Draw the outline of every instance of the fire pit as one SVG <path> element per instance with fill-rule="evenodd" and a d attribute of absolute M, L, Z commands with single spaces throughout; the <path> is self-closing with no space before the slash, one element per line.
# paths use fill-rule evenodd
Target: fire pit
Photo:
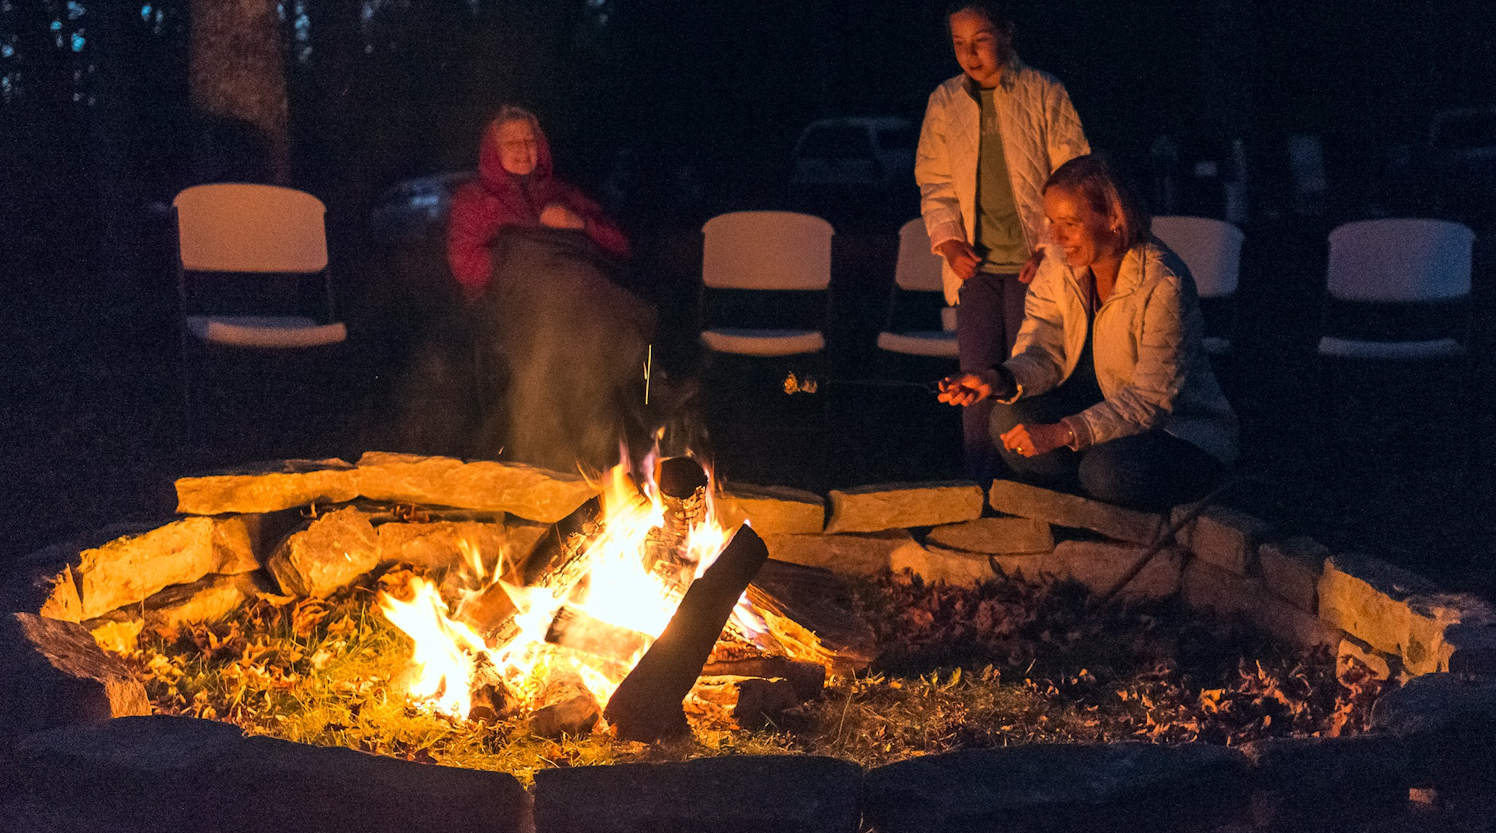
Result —
<path fill-rule="evenodd" d="M 937 829 L 948 811 L 1021 820 L 1013 800 L 1113 808 L 1112 822 L 1156 818 L 1136 790 L 1179 790 L 1176 822 L 1199 830 L 1249 817 L 1316 820 L 1354 795 L 1403 811 L 1412 786 L 1427 791 L 1437 769 L 1390 729 L 1438 734 L 1426 714 L 1415 731 L 1396 702 L 1438 689 L 1446 715 L 1485 695 L 1482 685 L 1437 689 L 1449 672 L 1482 668 L 1490 620 L 1479 600 L 1438 593 L 1372 560 L 1333 555 L 1300 540 L 1277 540 L 1257 521 L 1213 508 L 1192 523 L 1125 589 L 1122 606 L 1089 610 L 1085 594 L 1112 586 L 1167 525 L 1161 520 L 1013 484 L 911 484 L 832 493 L 829 519 L 818 495 L 729 486 L 715 503 L 700 468 L 635 479 L 617 470 L 604 488 L 516 466 L 369 454 L 357 464 L 298 464 L 178 483 L 184 520 L 132 537 L 52 552 L 12 593 L 24 635 L 16 641 L 95 697 L 94 715 L 142 713 L 125 690 L 145 680 L 155 712 L 231 721 L 259 734 L 378 752 L 389 765 L 418 762 L 533 776 L 539 829 L 650 829 L 668 804 L 703 826 L 832 829 L 861 815 L 881 829 Z M 63 709 L 13 730 L 27 794 L 49 794 L 87 768 L 65 730 L 34 731 L 79 720 Z M 135 642 L 137 668 L 58 637 L 67 621 L 85 622 L 99 643 Z M 137 733 L 116 720 L 92 748 L 150 748 L 181 728 Z M 523 794 L 503 787 L 491 830 L 526 824 Z M 681 802 L 681 784 L 731 777 L 727 796 Z M 652 622 L 621 618 L 591 591 L 621 587 L 628 611 L 653 610 Z M 992 765 L 1018 779 L 996 792 L 943 793 L 982 783 Z M 1208 808 L 1189 796 L 1209 785 L 1236 797 Z M 256 587 L 248 577 L 263 563 L 280 586 Z M 608 553 L 629 553 L 630 577 L 611 571 Z M 1274 778 L 1308 768 L 1320 776 L 1297 786 Z M 1345 770 L 1375 749 L 1385 765 Z M 607 811 L 618 777 L 636 784 Z M 764 789 L 783 799 L 771 807 L 745 798 Z M 1178 744 L 1140 753 L 1129 738 Z M 685 762 L 728 752 L 738 763 Z M 982 518 L 984 500 L 1007 516 Z M 1002 747 L 1028 743 L 1018 758 Z"/>

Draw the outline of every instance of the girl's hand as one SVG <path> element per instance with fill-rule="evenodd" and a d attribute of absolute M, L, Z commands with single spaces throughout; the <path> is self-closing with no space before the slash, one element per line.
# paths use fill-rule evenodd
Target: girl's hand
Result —
<path fill-rule="evenodd" d="M 943 242 L 936 247 L 937 250 L 960 280 L 965 281 L 971 278 L 976 272 L 981 260 L 969 244 L 962 240 L 952 239 Z"/>

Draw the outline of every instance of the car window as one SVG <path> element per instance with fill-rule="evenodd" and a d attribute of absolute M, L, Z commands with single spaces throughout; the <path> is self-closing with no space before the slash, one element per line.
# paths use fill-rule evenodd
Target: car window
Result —
<path fill-rule="evenodd" d="M 829 159 L 862 158 L 869 158 L 873 156 L 867 131 L 862 126 L 834 125 L 812 128 L 805 136 L 800 146 L 800 155 L 807 158 Z"/>
<path fill-rule="evenodd" d="M 1496 145 L 1496 111 L 1456 114 L 1449 114 L 1439 119 L 1434 130 L 1433 145 L 1438 148 L 1453 149 L 1463 149 Z"/>
<path fill-rule="evenodd" d="M 878 141 L 881 148 L 888 150 L 912 150 L 916 142 L 916 132 L 912 125 L 906 126 L 880 128 L 877 132 Z"/>

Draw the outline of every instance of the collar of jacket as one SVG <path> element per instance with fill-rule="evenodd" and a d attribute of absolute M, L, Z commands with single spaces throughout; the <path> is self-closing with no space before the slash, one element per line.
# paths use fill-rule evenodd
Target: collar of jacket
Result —
<path fill-rule="evenodd" d="M 1119 266 L 1117 279 L 1112 292 L 1102 306 L 1109 304 L 1112 300 L 1126 296 L 1137 289 L 1146 279 L 1146 260 L 1156 257 L 1157 252 L 1150 252 L 1151 243 L 1144 243 L 1133 247 L 1125 253 Z M 1080 280 L 1080 273 L 1078 269 L 1065 265 L 1070 289 L 1084 302 L 1086 291 Z"/>
<path fill-rule="evenodd" d="M 999 79 L 998 86 L 1010 93 L 1015 84 L 1017 75 L 1025 67 L 1015 51 L 1010 56 Z M 963 88 L 974 101 L 980 101 L 977 84 L 971 78 L 963 74 Z"/>

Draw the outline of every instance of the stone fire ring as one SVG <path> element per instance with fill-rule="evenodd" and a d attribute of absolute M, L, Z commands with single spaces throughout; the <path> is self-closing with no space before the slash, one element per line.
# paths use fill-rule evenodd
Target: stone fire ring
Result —
<path fill-rule="evenodd" d="M 1475 796 L 1491 789 L 1496 763 L 1496 612 L 1477 596 L 1441 592 L 1421 577 L 1365 555 L 1332 552 L 1309 538 L 1278 538 L 1268 523 L 1224 507 L 1208 506 L 1126 588 L 1122 600 L 1177 598 L 1201 613 L 1240 620 L 1294 645 L 1325 645 L 1405 683 L 1376 702 L 1371 733 L 1345 738 L 1268 739 L 1237 748 L 1192 744 L 1033 745 L 924 756 L 869 770 L 847 761 L 811 756 L 748 756 L 540 771 L 530 794 L 511 775 L 415 763 L 243 734 L 227 723 L 150 714 L 143 688 L 121 661 L 99 648 L 91 631 L 112 621 L 203 621 L 227 614 L 270 575 L 297 575 L 309 595 L 327 594 L 386 562 L 447 563 L 459 537 L 537 535 L 596 493 L 582 478 L 521 465 L 371 452 L 357 460 L 288 461 L 177 481 L 178 517 L 154 529 L 110 530 L 24 558 L 3 589 L 7 614 L 0 623 L 0 830 L 384 831 L 856 831 L 863 820 L 879 831 L 1314 829 L 1407 806 L 1411 798 Z M 1013 576 L 1077 580 L 1098 593 L 1111 586 L 1173 519 L 998 480 L 986 490 L 971 482 L 874 485 L 821 496 L 787 488 L 728 485 L 723 510 L 732 519 L 749 519 L 776 559 L 859 575 L 908 568 L 928 581 L 974 582 L 991 576 L 994 566 Z M 298 543 L 335 544 L 348 556 L 340 569 L 297 567 Z M 442 507 L 420 523 L 369 514 L 379 503 Z M 1055 540 L 1055 526 L 1089 531 L 1083 540 Z"/>

